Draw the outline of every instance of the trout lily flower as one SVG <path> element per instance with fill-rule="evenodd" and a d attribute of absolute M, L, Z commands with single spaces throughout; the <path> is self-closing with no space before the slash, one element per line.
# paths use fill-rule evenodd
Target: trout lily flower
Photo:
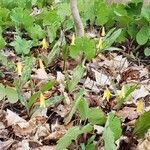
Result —
<path fill-rule="evenodd" d="M 18 61 L 16 69 L 18 76 L 22 76 L 22 68 L 23 70 L 22 64 L 23 63 L 19 62 Z"/>
<path fill-rule="evenodd" d="M 44 65 L 41 59 L 39 59 L 39 65 L 40 69 L 44 69 Z"/>
<path fill-rule="evenodd" d="M 108 88 L 106 86 L 105 92 L 104 90 L 103 100 L 107 99 L 105 100 L 109 101 L 110 100 L 111 94 Z"/>
<path fill-rule="evenodd" d="M 137 104 L 136 112 L 137 110 L 137 113 L 141 114 L 143 111 L 145 106 L 143 105 L 145 105 L 142 99 L 141 99 L 137 102 L 136 106 Z"/>
<path fill-rule="evenodd" d="M 75 45 L 75 34 L 73 32 L 72 38 L 71 45 Z"/>
<path fill-rule="evenodd" d="M 100 37 L 99 42 L 97 47 L 98 49 L 102 49 L 103 48 L 103 44 L 102 37 Z"/>
<path fill-rule="evenodd" d="M 106 35 L 105 30 L 104 26 L 103 28 L 102 26 L 102 31 L 101 36 L 104 37 Z"/>
<path fill-rule="evenodd" d="M 40 97 L 40 107 L 45 108 L 46 107 L 45 98 L 43 94 L 41 92 Z"/>
<path fill-rule="evenodd" d="M 119 93 L 119 98 L 125 98 L 125 86 L 123 84 L 121 91 Z"/>
<path fill-rule="evenodd" d="M 42 49 L 47 49 L 48 47 L 48 43 L 45 38 L 41 41 L 40 45 L 42 46 Z"/>

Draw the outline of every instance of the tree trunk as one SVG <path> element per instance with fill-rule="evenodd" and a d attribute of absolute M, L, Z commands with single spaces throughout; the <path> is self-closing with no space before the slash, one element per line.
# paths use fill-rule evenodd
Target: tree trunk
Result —
<path fill-rule="evenodd" d="M 77 0 L 70 0 L 70 5 L 71 11 L 73 18 L 76 30 L 76 34 L 81 37 L 85 36 L 84 35 L 84 27 L 80 17 L 79 12 L 77 6 Z"/>

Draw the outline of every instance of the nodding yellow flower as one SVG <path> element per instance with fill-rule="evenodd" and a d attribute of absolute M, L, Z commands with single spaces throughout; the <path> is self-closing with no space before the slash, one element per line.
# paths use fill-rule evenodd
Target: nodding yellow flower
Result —
<path fill-rule="evenodd" d="M 42 49 L 47 49 L 48 48 L 48 44 L 45 38 L 41 41 L 40 45 L 42 45 Z"/>
<path fill-rule="evenodd" d="M 75 45 L 75 34 L 73 32 L 72 38 L 71 45 Z"/>
<path fill-rule="evenodd" d="M 137 113 L 141 114 L 143 112 L 145 105 L 142 99 L 138 101 L 136 105 L 137 105 L 136 112 L 137 110 Z"/>
<path fill-rule="evenodd" d="M 43 69 L 44 67 L 44 65 L 41 59 L 39 59 L 39 65 L 40 69 Z"/>
<path fill-rule="evenodd" d="M 104 101 L 106 99 L 108 102 L 111 96 L 111 94 L 108 88 L 106 86 L 106 88 L 104 92 L 103 99 Z"/>
<path fill-rule="evenodd" d="M 40 107 L 46 108 L 44 107 L 46 107 L 45 98 L 43 94 L 41 92 L 40 97 Z"/>
<path fill-rule="evenodd" d="M 102 31 L 101 36 L 104 37 L 106 35 L 105 30 L 104 26 L 103 28 L 102 26 Z"/>
<path fill-rule="evenodd" d="M 22 64 L 23 63 L 19 62 L 18 61 L 16 69 L 18 76 L 22 76 L 22 70 L 23 66 L 22 68 Z"/>
<path fill-rule="evenodd" d="M 121 90 L 119 94 L 119 98 L 125 98 L 125 86 L 123 85 Z"/>
<path fill-rule="evenodd" d="M 103 48 L 103 44 L 102 37 L 100 37 L 99 42 L 97 47 L 99 48 L 97 49 L 102 49 Z"/>

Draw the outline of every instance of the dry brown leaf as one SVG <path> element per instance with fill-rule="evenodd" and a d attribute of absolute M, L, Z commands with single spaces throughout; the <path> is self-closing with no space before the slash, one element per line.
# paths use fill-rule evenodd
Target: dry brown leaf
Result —
<path fill-rule="evenodd" d="M 45 70 L 44 68 L 40 68 L 38 69 L 34 69 L 32 70 L 36 73 L 33 75 L 31 75 L 32 80 L 33 79 L 44 80 L 48 80 L 49 79 L 48 75 Z"/>
<path fill-rule="evenodd" d="M 10 126 L 18 124 L 21 128 L 26 127 L 28 126 L 27 121 L 19 116 L 19 115 L 15 113 L 8 109 L 7 110 L 7 116 L 6 114 L 7 125 Z"/>
<path fill-rule="evenodd" d="M 142 85 L 140 89 L 135 90 L 132 95 L 135 101 L 136 100 L 138 100 L 136 99 L 147 97 L 145 96 L 149 95 L 149 91 Z"/>
<path fill-rule="evenodd" d="M 0 150 L 9 150 L 10 146 L 14 143 L 14 140 L 12 139 L 8 139 L 10 140 L 4 141 L 5 142 L 0 141 Z"/>
<path fill-rule="evenodd" d="M 110 77 L 111 76 L 108 76 L 101 71 L 97 71 L 94 69 L 91 70 L 95 73 L 95 76 L 96 82 L 98 86 L 110 85 L 111 82 Z"/>
<path fill-rule="evenodd" d="M 123 122 L 127 117 L 129 120 L 133 120 L 137 118 L 138 117 L 138 113 L 136 112 L 136 108 L 130 107 L 124 107 L 123 109 L 118 111 L 117 113 L 116 111 L 116 115 L 121 118 L 122 118 Z"/>
<path fill-rule="evenodd" d="M 56 150 L 56 147 L 54 146 L 41 146 L 43 147 L 39 147 L 32 150 Z"/>

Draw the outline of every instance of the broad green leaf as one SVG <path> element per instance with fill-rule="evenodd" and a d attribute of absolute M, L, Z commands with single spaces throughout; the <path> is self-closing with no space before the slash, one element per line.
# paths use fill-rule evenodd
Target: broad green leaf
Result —
<path fill-rule="evenodd" d="M 0 100 L 2 100 L 5 96 L 6 94 L 4 85 L 0 83 Z"/>
<path fill-rule="evenodd" d="M 147 43 L 149 36 L 148 38 L 147 31 L 147 26 L 143 26 L 139 31 L 136 36 L 136 40 L 139 45 L 143 45 Z"/>
<path fill-rule="evenodd" d="M 61 24 L 59 16 L 58 16 L 56 11 L 54 10 L 50 10 L 52 11 L 45 10 L 47 11 L 44 11 L 41 15 L 43 19 L 43 25 L 46 26 L 47 26 L 48 34 L 50 42 L 51 43 L 53 42 L 56 37 L 56 33 L 59 28 Z"/>
<path fill-rule="evenodd" d="M 15 88 L 14 87 L 10 87 L 8 85 L 5 90 L 7 97 L 7 98 L 10 103 L 16 103 L 18 100 L 18 94 Z"/>
<path fill-rule="evenodd" d="M 28 109 L 30 109 L 39 97 L 40 96 L 40 92 L 37 92 L 33 94 L 28 100 L 28 105 L 27 103 L 28 107 L 27 105 Z"/>
<path fill-rule="evenodd" d="M 79 112 L 80 118 L 82 120 L 83 120 L 87 119 L 89 110 L 89 106 L 87 100 L 85 99 L 80 99 L 80 101 L 77 108 Z"/>
<path fill-rule="evenodd" d="M 54 85 L 54 82 L 53 81 L 49 81 L 45 83 L 41 86 L 41 88 L 40 89 L 42 93 L 43 91 L 43 93 L 50 90 L 50 88 L 51 90 Z"/>
<path fill-rule="evenodd" d="M 115 144 L 115 142 L 121 135 L 122 130 L 121 129 L 121 123 L 119 119 L 115 116 L 114 115 L 113 113 L 109 113 L 105 126 L 104 133 L 103 132 L 104 144 L 104 149 L 107 150 L 117 150 L 117 148 Z"/>
<path fill-rule="evenodd" d="M 148 47 L 144 49 L 144 52 L 145 56 L 150 56 L 150 48 Z"/>
<path fill-rule="evenodd" d="M 117 150 L 117 148 L 114 142 L 115 141 L 114 138 L 113 133 L 110 128 L 111 127 L 107 127 L 104 131 L 103 135 L 104 141 L 104 149 L 107 150 Z"/>
<path fill-rule="evenodd" d="M 0 49 L 3 49 L 5 47 L 6 43 L 3 37 L 0 35 Z"/>
<path fill-rule="evenodd" d="M 144 137 L 144 135 L 148 130 L 150 127 L 150 112 L 146 112 L 144 113 L 140 116 L 138 120 L 136 120 L 134 129 L 133 134 L 138 136 L 140 138 Z"/>
<path fill-rule="evenodd" d="M 148 7 L 143 7 L 141 12 L 141 16 L 145 18 L 149 23 L 150 21 L 150 6 L 146 6 Z"/>
<path fill-rule="evenodd" d="M 106 121 L 106 117 L 103 112 L 100 108 L 90 108 L 90 109 L 88 113 L 88 119 L 90 123 L 95 124 L 104 125 Z"/>
<path fill-rule="evenodd" d="M 80 134 L 80 127 L 79 126 L 75 126 L 75 127 L 70 128 L 63 137 L 59 139 L 56 146 L 56 150 L 62 150 L 66 148 L 71 144 L 72 140 L 76 140 L 77 138 Z"/>
<path fill-rule="evenodd" d="M 30 79 L 33 66 L 34 62 L 34 58 L 32 57 L 24 57 L 23 62 L 24 65 L 22 75 L 20 81 L 21 79 L 21 84 L 23 85 Z"/>
<path fill-rule="evenodd" d="M 16 36 L 15 41 L 11 42 L 10 45 L 14 47 L 17 54 L 28 54 L 30 51 L 31 46 L 32 48 L 32 41 L 29 40 L 29 41 L 26 40 L 21 38 L 20 36 Z"/>
<path fill-rule="evenodd" d="M 112 8 L 107 5 L 106 4 L 106 3 L 102 1 L 96 0 L 94 5 L 95 11 L 96 21 L 96 25 L 103 25 L 107 23 L 109 19 L 110 15 L 110 13 L 112 13 L 111 9 Z"/>
<path fill-rule="evenodd" d="M 18 27 L 25 27 L 26 28 L 34 26 L 33 25 L 33 21 L 34 21 L 32 16 L 30 15 L 30 11 L 26 10 L 28 9 L 24 9 L 20 7 L 16 8 L 18 7 L 14 8 L 11 12 L 11 19 L 15 26 Z"/>
<path fill-rule="evenodd" d="M 80 93 L 77 93 L 75 97 L 75 101 L 71 110 L 68 115 L 64 120 L 65 124 L 69 123 L 71 120 L 73 115 L 76 111 L 80 102 L 80 101 L 82 98 L 84 94 L 84 89 L 82 89 L 78 92 Z"/>
<path fill-rule="evenodd" d="M 62 96 L 55 96 L 50 98 L 46 100 L 45 99 L 46 107 L 48 107 L 62 101 L 64 97 Z"/>
<path fill-rule="evenodd" d="M 47 65 L 51 63 L 60 51 L 60 46 L 62 46 L 66 43 L 65 40 L 64 34 L 61 32 L 59 40 L 57 41 L 48 55 L 47 60 L 48 58 L 48 64 Z"/>
<path fill-rule="evenodd" d="M 108 120 L 108 125 L 113 133 L 113 136 L 115 141 L 119 139 L 122 133 L 121 124 L 121 122 L 119 118 L 112 113 L 109 113 L 108 119 L 107 122 Z"/>
<path fill-rule="evenodd" d="M 36 24 L 33 26 L 31 26 L 27 28 L 27 30 L 29 34 L 29 35 L 33 40 L 37 40 L 42 39 L 44 38 L 45 34 L 40 25 Z"/>
<path fill-rule="evenodd" d="M 69 129 L 63 137 L 59 139 L 56 146 L 56 150 L 61 150 L 65 149 L 71 144 L 72 140 L 76 140 L 79 135 L 84 133 L 88 133 L 92 131 L 93 128 L 92 125 L 88 124 L 87 125 L 80 129 L 80 127 L 78 126 L 73 127 Z"/>
<path fill-rule="evenodd" d="M 81 37 L 77 37 L 75 40 L 75 45 L 71 45 L 70 48 L 70 56 L 75 59 L 77 58 L 80 53 L 84 52 L 84 53 L 86 57 L 86 59 L 90 60 L 90 59 L 94 58 L 94 57 L 96 53 L 96 49 L 94 40 L 90 39 L 86 37 L 82 37 L 81 39 Z"/>
<path fill-rule="evenodd" d="M 106 37 L 104 37 L 104 40 L 103 45 L 104 49 L 106 49 L 110 47 L 111 47 L 111 46 L 116 40 L 120 35 L 122 31 L 122 29 L 119 29 L 115 31 L 111 34 L 109 33 L 107 33 L 111 36 L 106 35 Z M 112 30 L 113 32 L 113 29 Z"/>
<path fill-rule="evenodd" d="M 77 85 L 78 83 L 81 79 L 83 75 L 85 70 L 84 63 L 85 62 L 81 62 L 73 71 L 73 73 L 72 78 L 68 81 L 67 85 L 69 92 L 73 92 L 73 91 Z"/>

